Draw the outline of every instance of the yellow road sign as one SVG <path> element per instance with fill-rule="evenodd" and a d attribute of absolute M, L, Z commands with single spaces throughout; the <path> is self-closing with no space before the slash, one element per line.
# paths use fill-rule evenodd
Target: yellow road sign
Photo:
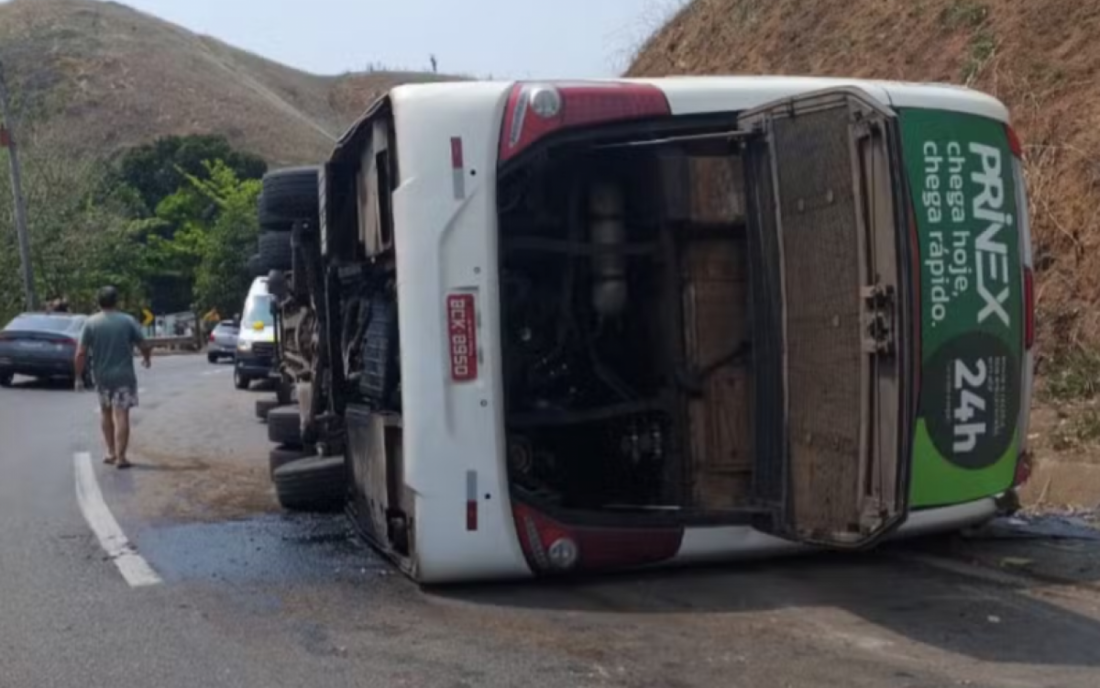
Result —
<path fill-rule="evenodd" d="M 147 309 L 142 309 L 143 319 L 143 325 L 147 326 L 151 325 L 154 321 L 155 317 L 153 313 Z"/>

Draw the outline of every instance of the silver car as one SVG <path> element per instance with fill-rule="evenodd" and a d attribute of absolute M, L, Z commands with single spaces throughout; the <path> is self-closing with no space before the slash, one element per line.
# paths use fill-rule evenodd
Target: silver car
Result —
<path fill-rule="evenodd" d="M 239 333 L 239 324 L 231 320 L 219 322 L 211 332 L 209 336 L 207 350 L 207 358 L 210 363 L 217 363 L 221 358 L 233 359 L 235 355 Z"/>

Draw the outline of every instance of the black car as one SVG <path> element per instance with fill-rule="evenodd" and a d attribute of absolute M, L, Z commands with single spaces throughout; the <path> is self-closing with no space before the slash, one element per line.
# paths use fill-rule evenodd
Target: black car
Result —
<path fill-rule="evenodd" d="M 82 330 L 87 319 L 84 315 L 64 313 L 26 313 L 16 317 L 0 331 L 0 386 L 9 387 L 15 375 L 22 375 L 40 378 L 60 378 L 75 380 L 75 357 Z M 90 384 L 90 375 L 85 371 L 85 382 Z"/>

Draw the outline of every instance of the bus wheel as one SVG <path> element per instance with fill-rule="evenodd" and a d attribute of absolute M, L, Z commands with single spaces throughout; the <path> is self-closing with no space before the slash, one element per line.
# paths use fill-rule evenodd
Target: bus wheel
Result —
<path fill-rule="evenodd" d="M 267 422 L 269 412 L 282 405 L 278 399 L 258 399 L 255 403 L 255 413 L 257 418 L 263 422 Z"/>
<path fill-rule="evenodd" d="M 269 411 L 267 415 L 268 431 L 268 440 L 274 444 L 279 445 L 299 446 L 302 444 L 301 423 L 299 408 L 295 405 L 280 406 Z"/>
<path fill-rule="evenodd" d="M 311 457 L 292 461 L 275 470 L 273 476 L 276 494 L 279 502 L 285 509 L 293 511 L 318 512 L 330 512 L 339 511 L 345 503 L 347 485 L 344 461 L 344 457 Z"/>
<path fill-rule="evenodd" d="M 314 452 L 308 452 L 303 448 L 283 445 L 271 450 L 269 454 L 269 465 L 270 475 L 273 477 L 276 471 L 283 466 L 295 461 L 311 457 Z"/>

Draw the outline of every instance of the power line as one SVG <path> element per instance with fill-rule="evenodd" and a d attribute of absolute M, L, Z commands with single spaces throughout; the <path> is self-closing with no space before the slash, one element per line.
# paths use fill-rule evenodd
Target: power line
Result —
<path fill-rule="evenodd" d="M 31 261 L 29 235 L 27 225 L 26 208 L 22 188 L 22 173 L 19 160 L 17 138 L 13 130 L 13 119 L 10 108 L 10 103 L 2 63 L 0 63 L 0 146 L 8 149 L 16 230 L 18 241 L 27 310 L 32 311 L 37 308 L 37 297 L 34 284 L 33 267 Z"/>

